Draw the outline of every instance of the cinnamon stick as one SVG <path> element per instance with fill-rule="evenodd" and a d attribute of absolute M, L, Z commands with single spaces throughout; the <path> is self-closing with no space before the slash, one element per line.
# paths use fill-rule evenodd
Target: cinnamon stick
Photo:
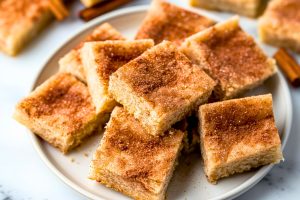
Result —
<path fill-rule="evenodd" d="M 81 10 L 79 14 L 79 17 L 85 21 L 88 21 L 92 19 L 105 13 L 115 9 L 133 0 L 108 0 L 106 1 L 100 2 L 100 3 L 92 7 Z"/>
<path fill-rule="evenodd" d="M 67 17 L 69 14 L 68 10 L 66 8 L 61 0 L 49 0 L 48 3 L 48 5 L 50 9 L 57 19 L 58 20 L 60 21 Z"/>
<path fill-rule="evenodd" d="M 281 48 L 275 53 L 274 57 L 276 60 L 280 68 L 285 75 L 289 80 L 293 86 L 298 87 L 296 86 L 300 86 L 300 67 L 297 62 L 285 49 Z"/>

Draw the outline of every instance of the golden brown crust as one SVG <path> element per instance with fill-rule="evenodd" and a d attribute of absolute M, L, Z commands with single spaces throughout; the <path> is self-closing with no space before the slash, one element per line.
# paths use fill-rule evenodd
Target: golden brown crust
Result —
<path fill-rule="evenodd" d="M 224 101 L 216 103 L 208 104 L 201 106 L 199 110 L 199 113 L 201 125 L 201 139 L 202 153 L 204 156 L 204 161 L 207 175 L 210 180 L 214 181 L 219 178 L 226 175 L 222 174 L 217 175 L 218 169 L 222 166 L 228 165 L 239 162 L 243 163 L 243 159 L 247 159 L 255 156 L 258 164 L 259 163 L 260 153 L 276 148 L 280 148 L 281 144 L 278 132 L 275 123 L 272 108 L 272 96 L 269 94 L 267 95 L 256 96 L 233 100 Z M 270 154 L 269 158 L 271 162 L 278 162 L 278 159 L 282 159 L 281 152 L 276 157 L 272 158 Z M 252 167 L 257 167 L 254 161 Z M 252 168 L 250 162 L 248 169 Z"/>
<path fill-rule="evenodd" d="M 268 7 L 266 14 L 267 15 L 274 20 L 283 23 L 294 23 L 300 25 L 300 11 L 299 13 L 300 8 L 300 4 L 299 0 L 274 0 L 276 1 L 272 1 Z"/>
<path fill-rule="evenodd" d="M 148 13 L 139 30 L 136 36 L 136 39 L 143 39 L 150 38 L 154 40 L 157 45 L 164 40 L 174 41 L 173 42 L 179 45 L 185 38 L 206 28 L 213 25 L 214 21 L 190 11 L 181 8 L 162 0 L 154 0 Z"/>
<path fill-rule="evenodd" d="M 51 17 L 51 13 L 49 9 L 47 4 L 47 0 L 1 0 L 0 3 L 0 40 L 0 48 L 7 53 L 11 55 L 17 54 L 18 52 L 28 40 L 30 40 L 38 32 Z"/>
<path fill-rule="evenodd" d="M 154 45 L 152 40 L 137 40 L 133 41 L 109 41 L 97 43 L 95 42 L 88 44 L 93 50 L 98 77 L 100 78 L 108 85 L 109 76 L 119 68 L 133 59 L 141 55 L 146 50 Z"/>
<path fill-rule="evenodd" d="M 275 70 L 275 66 L 272 60 L 269 59 L 262 51 L 251 37 L 241 30 L 241 29 L 238 25 L 237 19 L 233 18 L 227 22 L 219 24 L 215 26 L 188 38 L 183 45 L 183 50 L 186 54 L 189 57 L 202 67 L 211 77 L 219 82 L 219 87 L 220 91 L 219 98 L 224 99 L 232 98 L 238 94 L 240 90 L 250 87 L 274 74 Z"/>
<path fill-rule="evenodd" d="M 85 135 L 89 135 L 95 128 L 97 119 L 94 106 L 87 88 L 84 84 L 71 75 L 63 72 L 53 76 L 40 86 L 35 89 L 29 96 L 24 99 L 17 105 L 16 109 L 22 118 L 30 120 L 28 121 L 20 121 L 33 130 L 41 130 L 45 129 L 45 131 L 39 132 L 35 132 L 42 137 L 47 138 L 46 134 L 54 134 L 59 136 L 55 139 L 67 142 L 66 140 L 75 140 L 83 138 Z M 60 145 L 62 151 L 66 151 L 72 146 L 74 142 L 62 145 L 62 141 Z"/>
<path fill-rule="evenodd" d="M 55 116 L 63 118 L 66 120 L 64 123 L 67 133 L 78 129 L 84 123 L 86 119 L 95 114 L 95 108 L 91 101 L 91 98 L 85 85 L 72 76 L 68 74 L 59 74 L 51 78 L 47 83 L 41 86 L 46 88 L 42 93 L 34 92 L 33 95 L 26 98 L 19 104 L 19 108 L 23 110 L 31 118 L 40 119 L 44 118 L 49 118 L 53 119 L 48 125 L 52 126 L 61 125 L 56 123 Z"/>
<path fill-rule="evenodd" d="M 75 48 L 75 49 L 79 49 L 83 46 L 85 42 L 97 41 L 116 40 L 123 40 L 127 39 L 111 25 L 108 23 L 103 23 L 103 24 L 95 28 L 92 33 L 85 38 L 83 42 L 79 43 Z"/>
<path fill-rule="evenodd" d="M 95 41 L 116 40 L 125 40 L 125 38 L 113 27 L 108 23 L 105 23 L 95 28 L 91 34 L 89 35 L 73 49 L 62 58 L 60 59 L 59 63 L 60 67 L 60 71 L 65 72 L 71 73 L 77 77 L 81 80 L 85 82 L 86 78 L 81 58 L 80 53 L 80 51 L 83 46 L 85 42 Z"/>
<path fill-rule="evenodd" d="M 184 133 L 173 129 L 167 132 L 165 136 L 155 137 L 145 133 L 145 131 L 138 121 L 131 115 L 126 112 L 124 108 L 116 107 L 113 111 L 100 145 L 94 156 L 92 163 L 92 170 L 97 170 L 108 173 L 114 174 L 115 178 L 120 177 L 129 183 L 133 182 L 141 184 L 145 193 L 149 193 L 153 195 L 158 195 L 163 192 L 170 176 L 180 149 Z M 137 188 L 128 188 L 133 191 L 122 191 L 130 195 Z"/>
<path fill-rule="evenodd" d="M 0 3 L 0 18 L 1 30 L 3 27 L 3 31 L 8 31 L 10 30 L 12 26 L 16 26 L 16 23 L 25 19 L 30 23 L 34 23 L 44 12 L 49 10 L 47 3 L 47 0 L 21 0 L 23 1 L 15 0 L 1 0 Z"/>
<path fill-rule="evenodd" d="M 197 6 L 201 7 L 205 9 L 223 11 L 227 11 L 232 12 L 250 17 L 256 17 L 263 12 L 264 9 L 267 3 L 267 1 L 263 0 L 238 0 L 240 1 L 234 0 L 208 0 L 210 1 L 204 0 L 189 0 L 191 5 L 193 6 Z"/>
<path fill-rule="evenodd" d="M 264 42 L 276 46 L 288 48 L 297 52 L 300 52 L 300 15 L 299 11 L 300 7 L 300 2 L 297 0 L 274 0 L 269 3 L 264 15 L 260 18 L 259 23 L 259 33 L 260 39 Z"/>
<path fill-rule="evenodd" d="M 105 150 L 112 153 L 115 152 L 123 152 L 132 156 L 130 162 L 131 165 L 137 165 L 130 170 L 126 170 L 122 172 L 122 176 L 130 179 L 134 179 L 138 180 L 147 179 L 155 180 L 161 182 L 166 170 L 170 168 L 169 160 L 174 158 L 174 149 L 170 149 L 174 145 L 179 147 L 181 142 L 180 142 L 183 135 L 182 132 L 172 130 L 165 136 L 156 137 L 145 133 L 145 132 L 138 122 L 123 109 L 117 108 L 117 111 L 112 116 L 107 132 L 110 135 L 106 135 L 105 140 Z M 162 153 L 164 151 L 165 160 L 158 163 L 156 161 L 156 156 Z M 123 169 L 129 164 L 121 161 L 118 166 Z M 155 166 L 159 166 L 159 170 L 155 169 Z"/>
<path fill-rule="evenodd" d="M 280 143 L 279 137 L 275 137 L 278 131 L 274 123 L 274 118 L 272 108 L 272 95 L 263 95 L 265 96 L 252 97 L 235 100 L 225 101 L 201 106 L 201 114 L 202 128 L 205 141 L 208 145 L 211 144 L 215 147 L 214 151 L 218 152 L 215 156 L 216 162 L 226 162 L 227 158 L 232 146 L 242 141 L 251 146 L 259 143 L 265 146 L 274 145 L 274 139 L 277 139 L 275 145 L 281 144 Z"/>
<path fill-rule="evenodd" d="M 81 54 L 83 64 L 84 68 L 86 74 L 88 87 L 94 103 L 96 107 L 97 112 L 111 112 L 116 103 L 110 96 L 108 89 L 109 76 L 118 69 L 125 64 L 131 60 L 137 57 L 149 48 L 151 48 L 154 44 L 152 40 L 146 39 L 148 40 L 121 41 L 114 41 L 92 42 L 87 42 L 82 49 Z"/>
<path fill-rule="evenodd" d="M 196 90 L 199 93 L 203 92 L 214 86 L 214 82 L 200 69 L 196 66 L 193 66 L 189 59 L 188 59 L 180 52 L 176 48 L 172 43 L 166 41 L 156 46 L 147 51 L 139 57 L 125 65 L 112 76 L 117 77 L 127 84 L 137 96 L 142 97 L 147 101 L 148 101 L 158 110 L 162 112 L 168 112 L 176 109 L 186 104 L 187 99 L 191 98 Z"/>
<path fill-rule="evenodd" d="M 201 104 L 205 103 L 209 97 L 215 85 L 214 81 L 203 71 L 199 67 L 192 64 L 189 59 L 184 56 L 171 42 L 165 41 L 143 53 L 142 55 L 126 64 L 110 76 L 109 87 L 109 92 L 115 100 L 124 106 L 129 113 L 133 114 L 135 118 L 139 120 L 148 133 L 155 135 L 161 135 L 174 124 L 181 120 L 189 114 Z"/>
<path fill-rule="evenodd" d="M 244 84 L 245 75 L 250 79 L 258 79 L 267 72 L 264 71 L 267 60 L 267 57 L 259 51 L 258 51 L 255 43 L 251 38 L 246 38 L 244 34 L 241 29 L 237 29 L 229 34 L 214 34 L 212 31 L 213 39 L 203 42 L 202 44 L 207 51 L 203 51 L 207 54 L 203 56 L 205 56 L 210 67 L 210 74 L 214 77 L 221 81 L 221 83 L 231 80 L 238 84 Z"/>

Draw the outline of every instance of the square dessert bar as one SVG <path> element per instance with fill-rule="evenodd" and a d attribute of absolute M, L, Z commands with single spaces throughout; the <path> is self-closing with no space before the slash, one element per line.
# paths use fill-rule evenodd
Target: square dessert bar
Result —
<path fill-rule="evenodd" d="M 97 112 L 111 112 L 116 104 L 115 100 L 111 97 L 108 91 L 109 76 L 119 68 L 131 60 L 139 56 L 145 51 L 150 48 L 154 45 L 153 40 L 148 39 L 146 40 L 122 41 L 86 42 L 84 46 L 81 51 L 81 56 L 85 71 L 88 87 L 94 103 L 96 107 Z"/>
<path fill-rule="evenodd" d="M 94 41 L 116 40 L 125 40 L 125 38 L 115 29 L 109 24 L 105 23 L 95 28 L 91 34 L 89 35 L 80 43 L 63 57 L 59 60 L 60 69 L 58 69 L 62 72 L 67 72 L 72 74 L 81 80 L 81 81 L 86 82 L 86 78 L 83 66 L 80 55 L 80 50 L 84 44 L 85 42 Z"/>
<path fill-rule="evenodd" d="M 66 73 L 60 73 L 53 76 L 38 87 L 27 97 L 17 104 L 14 116 L 14 118 L 21 123 L 26 126 L 39 136 L 52 145 L 56 147 L 61 151 L 65 153 L 80 144 L 84 138 L 92 134 L 97 127 L 101 126 L 108 119 L 108 115 L 97 115 L 95 109 L 95 108 L 86 85 L 71 75 Z"/>
<path fill-rule="evenodd" d="M 47 0 L 2 0 L 0 3 L 0 49 L 4 52 L 10 55 L 16 55 L 25 45 L 27 43 L 36 36 L 38 32 L 42 30 L 51 20 L 53 16 L 49 8 L 48 7 Z"/>
<path fill-rule="evenodd" d="M 216 83 L 203 71 L 197 66 L 193 65 L 189 59 L 184 55 L 170 42 L 165 41 L 143 53 L 142 55 L 123 66 L 110 76 L 109 86 L 109 90 L 113 98 L 124 106 L 134 117 L 140 121 L 148 133 L 155 135 L 161 135 L 175 123 L 181 120 L 209 98 Z"/>
<path fill-rule="evenodd" d="M 117 191 L 119 191 L 137 200 L 164 200 L 168 184 L 171 178 L 176 165 L 178 156 L 182 147 L 182 142 L 184 135 L 182 131 L 171 129 L 163 136 L 157 137 L 145 133 L 145 131 L 138 121 L 123 108 L 117 106 L 112 112 L 110 120 L 107 125 L 106 130 L 98 148 L 95 153 L 91 163 L 90 178 L 99 182 Z"/>
<path fill-rule="evenodd" d="M 226 11 L 232 12 L 250 17 L 257 17 L 262 12 L 266 5 L 267 1 L 265 0 L 190 0 L 190 4 L 193 6 L 197 6 L 201 7 L 205 9 L 215 10 Z"/>
<path fill-rule="evenodd" d="M 143 39 L 150 38 L 154 40 L 156 45 L 164 40 L 168 40 L 173 42 L 179 45 L 185 38 L 206 28 L 213 25 L 215 22 L 212 20 L 200 15 L 190 11 L 186 10 L 175 5 L 169 3 L 163 0 L 153 0 L 153 1 L 147 15 L 137 33 L 136 39 Z"/>
<path fill-rule="evenodd" d="M 181 50 L 196 64 L 206 71 L 212 78 L 218 82 L 214 92 L 215 99 L 222 100 L 233 98 L 239 95 L 245 91 L 253 88 L 259 85 L 268 78 L 272 76 L 276 71 L 275 61 L 272 59 L 267 57 L 251 36 L 244 32 L 239 26 L 238 18 L 235 17 L 227 21 L 220 23 L 214 26 L 196 34 L 186 39 L 182 45 Z"/>
<path fill-rule="evenodd" d="M 219 179 L 236 173 L 240 173 L 260 166 L 272 163 L 278 163 L 283 159 L 281 149 L 281 143 L 274 119 L 272 108 L 272 96 L 270 94 L 266 95 L 256 96 L 202 105 L 199 110 L 200 126 L 200 134 L 201 151 L 204 162 L 204 167 L 207 178 L 210 182 L 215 183 Z"/>
<path fill-rule="evenodd" d="M 259 36 L 262 41 L 272 45 L 281 47 L 285 47 L 300 53 L 300 0 L 272 0 L 269 4 L 264 14 L 259 21 Z"/>

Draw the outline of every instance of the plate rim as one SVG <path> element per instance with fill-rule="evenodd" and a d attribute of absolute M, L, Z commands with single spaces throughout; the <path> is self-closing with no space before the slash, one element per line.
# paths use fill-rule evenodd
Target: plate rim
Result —
<path fill-rule="evenodd" d="M 87 23 L 73 34 L 51 53 L 49 57 L 42 63 L 41 68 L 37 73 L 29 90 L 32 91 L 37 87 L 37 83 L 39 78 L 46 68 L 45 68 L 55 55 L 67 44 L 82 33 L 91 28 L 105 22 L 106 20 L 117 17 L 134 13 L 143 12 L 147 11 L 150 5 L 143 5 L 141 6 L 136 6 L 124 8 L 108 13 L 96 18 L 91 21 Z M 51 171 L 64 183 L 70 187 L 74 190 L 87 197 L 93 199 L 102 200 L 106 200 L 106 198 L 102 196 L 96 195 L 84 189 L 65 176 L 51 161 L 43 150 L 41 142 L 41 139 L 28 129 L 26 129 L 30 136 L 33 145 L 38 154 L 42 160 Z M 260 169 L 250 178 L 237 187 L 210 200 L 227 199 L 232 199 L 239 196 L 250 189 L 260 181 L 272 168 L 274 164 L 264 166 Z M 293 106 L 292 102 L 291 93 L 286 81 L 280 71 L 278 69 L 278 77 L 284 84 L 281 85 L 285 94 L 287 102 L 289 106 L 286 107 L 286 114 L 284 130 L 284 138 L 282 141 L 282 150 L 283 152 L 287 142 L 291 131 L 292 126 L 293 112 Z"/>

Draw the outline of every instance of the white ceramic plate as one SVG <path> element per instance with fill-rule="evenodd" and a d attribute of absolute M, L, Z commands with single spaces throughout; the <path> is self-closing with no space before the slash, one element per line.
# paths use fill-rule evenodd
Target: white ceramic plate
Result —
<path fill-rule="evenodd" d="M 194 154 L 182 160 L 176 170 L 167 191 L 167 199 L 227 199 L 236 197 L 250 188 L 263 178 L 272 167 L 272 165 L 266 166 L 254 171 L 233 176 L 222 180 L 216 185 L 208 183 L 203 172 L 199 155 Z M 76 150 L 67 155 L 63 155 L 57 150 L 49 145 L 31 133 L 33 143 L 36 149 L 43 160 L 52 171 L 67 184 L 79 192 L 91 199 L 129 199 L 125 196 L 88 179 L 89 164 L 93 153 L 100 141 L 101 135 L 97 135 L 92 137 Z M 42 67 L 42 71 L 38 75 L 33 87 L 34 88 L 40 84 L 57 71 L 59 58 L 61 57 L 80 41 L 84 36 L 92 31 L 94 27 L 104 22 L 109 22 L 128 38 L 133 38 L 142 20 L 146 13 L 147 7 L 133 7 L 110 13 L 98 18 L 87 24 L 84 28 L 71 38 L 56 51 Z M 246 96 L 255 94 L 272 93 L 274 100 L 274 107 L 276 123 L 281 135 L 282 142 L 284 147 L 287 141 L 291 126 L 292 118 L 292 108 L 291 97 L 286 83 L 280 73 L 269 80 L 262 86 L 254 91 L 249 92 Z M 256 22 L 242 18 L 241 23 L 246 31 L 251 32 Z M 213 14 L 208 12 L 201 12 L 215 19 L 219 19 L 225 16 Z M 263 46 L 267 53 L 272 53 L 274 49 Z"/>

